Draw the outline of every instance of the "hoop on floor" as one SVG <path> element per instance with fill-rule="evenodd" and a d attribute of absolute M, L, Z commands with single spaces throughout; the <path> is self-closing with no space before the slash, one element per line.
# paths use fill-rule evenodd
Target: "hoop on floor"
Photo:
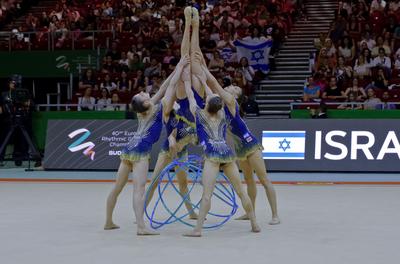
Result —
<path fill-rule="evenodd" d="M 151 190 L 156 183 L 159 196 L 149 214 L 146 202 L 144 207 L 145 215 L 149 219 L 151 228 L 157 229 L 167 224 L 171 224 L 175 222 L 179 222 L 188 226 L 193 227 L 195 226 L 184 219 L 196 209 L 199 209 L 201 200 L 193 204 L 190 199 L 190 194 L 195 186 L 197 184 L 201 184 L 202 166 L 202 160 L 199 156 L 193 155 L 188 155 L 187 160 L 181 159 L 177 159 L 166 166 L 157 179 L 154 179 L 151 183 L 149 190 Z M 229 184 L 229 187 L 225 186 L 221 181 L 230 183 L 226 176 L 221 172 L 218 177 L 218 178 L 222 179 L 216 183 L 213 195 L 221 201 L 231 207 L 230 213 L 222 214 L 211 211 L 207 214 L 221 219 L 221 221 L 215 224 L 209 225 L 205 224 L 203 228 L 208 229 L 216 228 L 220 227 L 224 224 L 236 213 L 238 206 L 236 202 L 236 196 L 233 187 Z M 185 171 L 192 183 L 186 194 L 182 195 L 174 182 L 176 172 L 171 172 L 174 168 L 178 168 L 181 171 Z M 167 204 L 163 195 L 169 185 L 171 185 L 173 189 L 182 199 L 175 209 L 172 210 Z M 165 220 L 158 220 L 155 216 L 157 209 L 160 204 L 171 215 Z M 188 202 L 192 205 L 192 210 L 181 215 L 178 215 L 178 212 L 185 203 Z M 164 186 L 160 186 L 163 181 L 166 182 Z M 149 191 L 146 194 L 146 201 L 149 195 Z"/>

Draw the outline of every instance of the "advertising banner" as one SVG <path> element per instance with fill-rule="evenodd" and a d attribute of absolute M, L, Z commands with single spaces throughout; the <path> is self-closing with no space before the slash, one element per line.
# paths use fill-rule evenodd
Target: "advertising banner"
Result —
<path fill-rule="evenodd" d="M 399 135 L 400 121 L 396 120 L 292 120 L 250 119 L 246 121 L 249 128 L 260 141 L 264 148 L 262 154 L 269 171 L 320 171 L 333 172 L 337 171 L 346 172 L 400 172 L 400 150 Z M 124 145 L 128 143 L 137 125 L 136 120 L 50 120 L 48 124 L 44 164 L 45 169 L 66 169 L 117 170 L 119 162 L 119 156 Z M 159 141 L 153 146 L 150 169 L 152 169 L 165 139 L 164 130 Z M 195 154 L 201 154 L 201 148 L 193 147 L 188 150 Z"/>

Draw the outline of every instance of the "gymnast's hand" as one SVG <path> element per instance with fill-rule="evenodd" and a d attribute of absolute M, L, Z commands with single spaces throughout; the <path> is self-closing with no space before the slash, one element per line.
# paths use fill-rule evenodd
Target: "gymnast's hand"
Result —
<path fill-rule="evenodd" d="M 183 68 L 189 64 L 190 64 L 190 56 L 188 55 L 186 55 L 182 57 L 181 58 L 178 64 L 178 65 Z"/>

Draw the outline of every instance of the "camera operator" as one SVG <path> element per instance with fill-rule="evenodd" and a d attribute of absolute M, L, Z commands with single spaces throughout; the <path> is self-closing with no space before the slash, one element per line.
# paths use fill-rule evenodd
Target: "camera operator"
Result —
<path fill-rule="evenodd" d="M 8 87 L 7 91 L 3 92 L 1 98 L 1 107 L 2 117 L 1 119 L 3 131 L 0 143 L 4 141 L 6 136 L 15 124 L 19 124 L 25 128 L 31 138 L 32 132 L 32 101 L 28 91 L 24 89 L 16 88 L 16 84 L 15 80 L 10 80 L 8 83 Z M 14 144 L 13 155 L 13 159 L 16 166 L 21 166 L 23 160 L 27 158 L 28 154 L 29 146 L 25 139 L 21 130 L 21 129 L 16 128 L 8 143 Z M 0 155 L 4 155 L 5 150 Z"/>

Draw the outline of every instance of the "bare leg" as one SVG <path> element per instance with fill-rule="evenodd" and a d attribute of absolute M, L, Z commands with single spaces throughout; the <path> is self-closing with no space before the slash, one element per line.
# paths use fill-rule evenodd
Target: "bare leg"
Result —
<path fill-rule="evenodd" d="M 171 162 L 171 158 L 165 153 L 162 153 L 158 155 L 158 157 L 152 176 L 152 182 L 159 178 L 161 171 Z M 152 198 L 157 187 L 157 184 L 153 184 L 152 186 L 149 186 L 149 188 L 146 192 L 146 193 L 149 192 L 149 194 L 146 200 L 146 206 L 151 202 Z"/>
<path fill-rule="evenodd" d="M 192 32 L 190 44 L 191 63 L 192 83 L 193 88 L 196 90 L 199 95 L 203 97 L 204 93 L 204 89 L 201 84 L 199 80 L 196 78 L 194 78 L 194 76 L 198 76 L 198 78 L 205 79 L 206 79 L 205 75 L 201 67 L 201 61 L 197 60 L 194 55 L 198 53 L 202 54 L 199 43 L 199 14 L 197 9 L 196 8 L 192 8 L 193 17 L 191 22 L 192 26 Z"/>
<path fill-rule="evenodd" d="M 187 195 L 188 191 L 187 180 L 187 175 L 186 171 L 181 170 L 177 167 L 175 167 L 175 170 L 178 182 L 180 194 L 182 197 Z M 189 218 L 192 219 L 198 219 L 198 215 L 193 211 L 193 207 L 191 203 L 190 196 L 188 196 L 188 198 L 185 202 L 185 206 L 188 211 L 189 213 L 190 211 Z"/>
<path fill-rule="evenodd" d="M 203 191 L 200 208 L 199 215 L 196 226 L 191 232 L 184 234 L 184 236 L 195 237 L 200 237 L 202 234 L 202 229 L 206 216 L 210 209 L 211 205 L 211 199 L 214 189 L 216 180 L 219 170 L 219 163 L 215 163 L 205 159 L 202 176 Z"/>
<path fill-rule="evenodd" d="M 135 165 L 133 176 L 133 208 L 135 213 L 137 224 L 137 235 L 158 235 L 158 233 L 152 231 L 146 228 L 144 220 L 144 213 L 145 185 L 147 180 L 147 176 L 149 165 L 149 160 L 145 159 L 138 161 Z"/>
<path fill-rule="evenodd" d="M 253 170 L 247 160 L 242 160 L 244 161 L 239 161 L 239 165 L 243 173 L 247 186 L 247 192 L 252 203 L 253 208 L 255 209 L 255 203 L 257 192 L 257 188 L 256 183 L 253 177 Z M 240 217 L 235 220 L 249 220 L 249 217 L 245 214 Z"/>
<path fill-rule="evenodd" d="M 132 166 L 130 162 L 122 160 L 120 164 L 117 174 L 117 177 L 116 182 L 112 190 L 107 199 L 106 210 L 106 222 L 104 228 L 106 230 L 116 229 L 120 227 L 118 226 L 113 223 L 112 216 L 117 200 L 117 198 L 126 184 L 128 180 L 129 174 L 132 170 Z"/>
<path fill-rule="evenodd" d="M 192 11 L 191 7 L 187 7 L 184 9 L 185 23 L 184 32 L 182 41 L 181 46 L 181 56 L 189 55 L 190 49 L 190 29 L 191 23 Z"/>
<path fill-rule="evenodd" d="M 268 223 L 272 225 L 273 225 L 281 223 L 280 222 L 277 211 L 277 202 L 276 193 L 272 183 L 268 180 L 265 164 L 262 158 L 261 152 L 262 151 L 258 150 L 257 151 L 251 154 L 248 158 L 249 163 L 252 169 L 253 168 L 254 169 L 259 180 L 264 187 L 271 208 L 272 214 L 272 220 Z"/>
<path fill-rule="evenodd" d="M 251 231 L 254 232 L 259 232 L 261 231 L 259 226 L 257 223 L 253 207 L 251 203 L 251 201 L 249 197 L 245 192 L 240 180 L 239 170 L 238 169 L 235 162 L 231 162 L 231 163 L 226 164 L 223 168 L 224 173 L 229 179 L 233 186 L 241 201 L 243 207 L 249 217 L 251 224 Z"/>

